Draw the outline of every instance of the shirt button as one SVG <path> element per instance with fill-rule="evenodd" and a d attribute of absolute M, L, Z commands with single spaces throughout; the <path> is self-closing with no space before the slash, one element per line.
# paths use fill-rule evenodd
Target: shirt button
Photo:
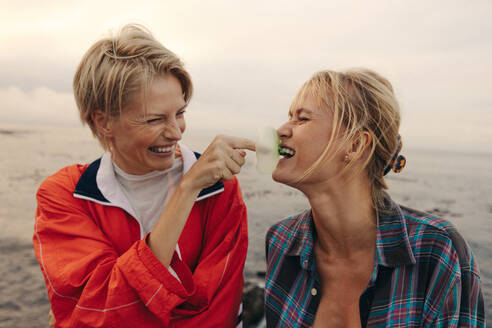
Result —
<path fill-rule="evenodd" d="M 317 289 L 316 288 L 312 288 L 311 290 L 311 294 L 312 296 L 316 296 L 317 294 Z"/>

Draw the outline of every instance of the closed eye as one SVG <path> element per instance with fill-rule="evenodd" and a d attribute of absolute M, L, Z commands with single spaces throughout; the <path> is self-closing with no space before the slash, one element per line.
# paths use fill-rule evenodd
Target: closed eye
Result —
<path fill-rule="evenodd" d="M 161 118 L 153 118 L 155 119 L 146 120 L 145 122 L 148 124 L 150 124 L 158 122 L 163 119 Z"/>
<path fill-rule="evenodd" d="M 298 117 L 294 118 L 295 117 L 291 118 L 291 121 L 294 123 L 303 124 L 301 123 L 305 123 L 310 120 L 308 119 L 310 118 L 304 117 Z"/>

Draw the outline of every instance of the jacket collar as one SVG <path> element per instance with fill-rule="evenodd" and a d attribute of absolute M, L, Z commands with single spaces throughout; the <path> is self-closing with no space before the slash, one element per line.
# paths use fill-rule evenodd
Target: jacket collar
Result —
<path fill-rule="evenodd" d="M 103 205 L 120 207 L 126 211 L 134 217 L 137 217 L 131 205 L 128 201 L 117 181 L 115 176 L 110 153 L 106 152 L 101 158 L 91 163 L 83 173 L 80 178 L 73 193 L 74 197 L 89 200 Z M 183 175 L 187 172 L 201 155 L 193 152 L 180 143 L 180 147 L 183 161 Z M 212 186 L 202 190 L 196 200 L 197 201 L 201 200 L 222 192 L 225 189 L 223 183 L 219 181 Z"/>
<path fill-rule="evenodd" d="M 378 208 L 378 226 L 376 244 L 376 257 L 375 266 L 380 265 L 388 267 L 394 267 L 414 264 L 416 263 L 409 240 L 405 219 L 401 208 L 386 195 L 384 207 Z M 298 256 L 300 259 L 300 265 L 306 270 L 315 271 L 314 254 L 314 240 L 315 228 L 313 223 L 311 210 L 306 210 L 297 217 L 286 240 L 288 256 Z"/>

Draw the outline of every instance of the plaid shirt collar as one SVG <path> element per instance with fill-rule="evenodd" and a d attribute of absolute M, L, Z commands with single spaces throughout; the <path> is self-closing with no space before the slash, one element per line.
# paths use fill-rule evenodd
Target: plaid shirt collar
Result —
<path fill-rule="evenodd" d="M 410 244 L 403 213 L 400 207 L 387 196 L 384 201 L 385 206 L 378 209 L 378 227 L 376 245 L 376 253 L 375 270 L 371 279 L 372 284 L 377 276 L 377 266 L 380 265 L 388 267 L 394 267 L 408 265 L 416 263 Z M 313 250 L 314 248 L 314 226 L 311 208 L 301 213 L 297 219 L 296 226 L 291 231 L 286 241 L 287 247 L 286 256 L 299 256 L 300 266 L 305 270 L 315 272 L 315 267 Z"/>

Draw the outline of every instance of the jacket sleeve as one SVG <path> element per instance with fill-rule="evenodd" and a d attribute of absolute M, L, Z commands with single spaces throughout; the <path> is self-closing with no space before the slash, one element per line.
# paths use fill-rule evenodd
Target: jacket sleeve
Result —
<path fill-rule="evenodd" d="M 238 323 L 238 313 L 241 302 L 243 283 L 243 271 L 246 258 L 248 242 L 247 231 L 247 217 L 246 208 L 242 199 L 240 188 L 236 178 L 224 184 L 226 189 L 217 197 L 210 198 L 205 205 L 205 210 L 207 214 L 205 226 L 203 247 L 198 264 L 193 273 L 193 280 L 196 290 L 195 294 L 185 303 L 174 309 L 172 318 L 178 327 L 236 327 Z"/>
<path fill-rule="evenodd" d="M 61 183 L 59 179 L 48 178 L 41 186 L 37 194 L 38 207 L 36 213 L 35 229 L 33 239 L 35 252 L 45 279 L 57 327 L 135 327 L 170 326 L 175 319 L 178 308 L 196 310 L 200 313 L 208 311 L 198 292 L 207 288 L 199 286 L 203 281 L 195 278 L 188 267 L 175 253 L 170 265 L 177 275 L 179 280 L 155 257 L 143 239 L 137 241 L 125 252 L 119 253 L 93 219 L 94 214 L 84 205 L 84 201 L 72 197 L 73 186 Z M 223 261 L 210 269 L 217 269 Z"/>

